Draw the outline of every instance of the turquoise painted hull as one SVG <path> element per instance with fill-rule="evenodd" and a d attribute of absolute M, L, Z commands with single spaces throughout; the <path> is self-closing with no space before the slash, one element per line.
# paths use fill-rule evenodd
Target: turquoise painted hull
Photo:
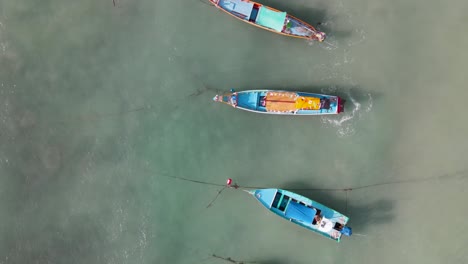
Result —
<path fill-rule="evenodd" d="M 336 96 L 312 93 L 286 91 L 268 90 L 248 90 L 246 91 L 234 92 L 222 95 L 216 95 L 213 99 L 214 101 L 221 102 L 242 110 L 259 113 L 281 115 L 330 115 L 342 113 L 344 106 L 344 102 L 340 97 Z M 294 99 L 288 102 L 284 102 L 276 101 L 272 103 L 266 99 L 269 95 L 274 93 L 276 95 L 282 95 L 297 98 L 312 98 L 317 100 L 317 107 L 314 109 L 294 109 Z M 280 104 L 290 104 L 290 109 L 286 108 L 281 109 Z M 270 102 L 270 104 L 276 104 L 269 109 L 269 105 L 265 101 Z M 273 109 L 274 106 L 277 109 Z"/>
<path fill-rule="evenodd" d="M 315 201 L 295 193 L 280 189 L 257 189 L 250 192 L 262 205 L 272 212 L 281 217 L 300 226 L 313 231 L 338 242 L 340 241 L 343 235 L 351 235 L 351 228 L 346 226 L 348 222 L 349 218 L 342 214 Z M 318 215 L 320 220 L 316 221 Z"/>

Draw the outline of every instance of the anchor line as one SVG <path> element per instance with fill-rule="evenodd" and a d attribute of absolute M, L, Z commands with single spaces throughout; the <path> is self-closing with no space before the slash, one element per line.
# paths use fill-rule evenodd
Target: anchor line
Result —
<path fill-rule="evenodd" d="M 412 179 L 392 181 L 365 185 L 345 188 L 287 188 L 288 190 L 295 191 L 317 191 L 340 192 L 346 192 L 371 188 L 388 185 L 406 184 L 430 181 L 445 178 L 461 177 L 466 178 L 468 177 L 468 170 L 462 170 L 454 173 L 436 176 L 417 179 Z M 180 180 L 194 183 L 207 185 L 221 187 L 228 187 L 236 189 L 246 189 L 244 190 L 253 189 L 261 189 L 270 188 L 272 187 L 260 186 L 246 186 L 234 184 L 232 186 L 228 186 L 225 184 L 221 184 L 205 181 L 197 180 L 176 176 L 165 174 L 158 174 L 161 176 Z"/>
<path fill-rule="evenodd" d="M 206 207 L 207 208 L 211 207 L 213 204 L 215 202 L 222 192 L 223 191 L 228 187 L 227 185 L 225 186 L 220 190 L 219 190 L 217 194 L 214 198 Z"/>

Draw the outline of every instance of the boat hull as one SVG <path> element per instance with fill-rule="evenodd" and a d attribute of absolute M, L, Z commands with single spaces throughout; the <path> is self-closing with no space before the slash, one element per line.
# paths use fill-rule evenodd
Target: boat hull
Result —
<path fill-rule="evenodd" d="M 351 228 L 347 226 L 349 219 L 348 217 L 334 210 L 308 198 L 292 192 L 280 189 L 259 189 L 250 191 L 250 192 L 262 205 L 270 211 L 283 218 L 300 226 L 320 234 L 339 243 L 343 235 L 351 235 Z"/>
<path fill-rule="evenodd" d="M 267 114 L 295 116 L 302 115 L 331 115 L 343 112 L 344 106 L 344 100 L 337 96 L 321 94 L 300 92 L 283 91 L 273 90 L 245 90 L 247 91 L 233 92 L 221 95 L 217 95 L 212 99 L 215 101 L 227 104 L 239 109 L 251 112 Z"/>
<path fill-rule="evenodd" d="M 228 14 L 240 20 L 257 27 L 279 34 L 291 37 L 316 40 L 320 42 L 324 41 L 326 34 L 318 30 L 311 25 L 295 17 L 268 6 L 263 5 L 257 2 L 246 0 L 209 0 L 215 7 Z M 267 19 L 263 19 L 263 12 L 270 15 L 265 15 Z M 280 14 L 284 16 L 284 21 L 279 20 L 283 18 Z M 275 18 L 271 19 L 273 13 Z M 276 19 L 278 21 L 272 21 Z"/>

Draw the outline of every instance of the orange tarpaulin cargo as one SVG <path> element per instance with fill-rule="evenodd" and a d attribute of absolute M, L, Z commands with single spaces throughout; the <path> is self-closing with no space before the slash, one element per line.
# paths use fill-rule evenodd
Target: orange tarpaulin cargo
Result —
<path fill-rule="evenodd" d="M 297 110 L 319 110 L 320 108 L 320 98 L 312 97 L 300 97 L 296 99 L 296 103 L 295 105 Z"/>
<path fill-rule="evenodd" d="M 313 97 L 299 97 L 296 93 L 290 92 L 268 92 L 266 96 L 265 103 L 266 110 L 272 112 L 293 112 L 299 110 L 320 110 L 320 99 Z"/>
<path fill-rule="evenodd" d="M 296 93 L 290 92 L 268 92 L 265 99 L 266 103 L 265 106 L 267 111 L 274 112 L 282 112 L 295 111 L 295 106 L 297 95 Z"/>

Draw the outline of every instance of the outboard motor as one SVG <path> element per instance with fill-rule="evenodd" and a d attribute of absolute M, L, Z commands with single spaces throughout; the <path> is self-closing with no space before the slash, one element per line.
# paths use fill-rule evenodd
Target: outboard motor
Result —
<path fill-rule="evenodd" d="M 347 236 L 351 236 L 352 234 L 352 229 L 350 227 L 345 226 L 345 228 L 344 226 L 340 232 L 344 235 Z"/>

